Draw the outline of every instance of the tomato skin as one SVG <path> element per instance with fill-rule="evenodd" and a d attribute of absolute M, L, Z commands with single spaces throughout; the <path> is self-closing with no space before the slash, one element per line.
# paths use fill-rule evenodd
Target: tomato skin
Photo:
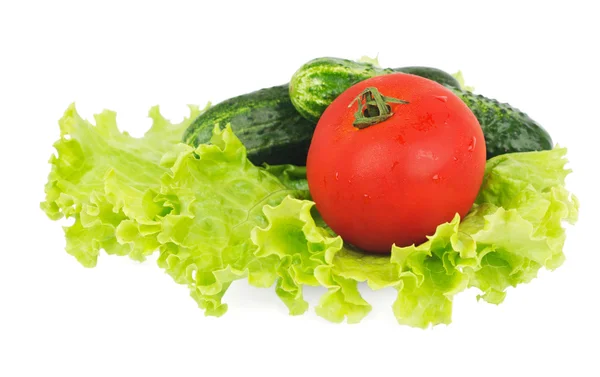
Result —
<path fill-rule="evenodd" d="M 432 81 L 409 74 L 397 73 L 367 79 L 351 87 L 334 100 L 321 117 L 315 130 L 307 158 L 307 176 L 310 192 L 318 210 L 326 223 L 347 242 L 370 252 L 390 252 L 392 244 L 403 246 L 425 242 L 427 235 L 432 235 L 438 225 L 451 220 L 457 212 L 463 218 L 472 206 L 482 183 L 486 159 L 485 140 L 479 123 L 467 106 L 448 89 Z M 368 87 L 375 87 L 382 95 L 408 101 L 408 104 L 389 103 L 393 116 L 382 122 L 360 130 L 352 125 L 358 104 L 349 105 Z"/>

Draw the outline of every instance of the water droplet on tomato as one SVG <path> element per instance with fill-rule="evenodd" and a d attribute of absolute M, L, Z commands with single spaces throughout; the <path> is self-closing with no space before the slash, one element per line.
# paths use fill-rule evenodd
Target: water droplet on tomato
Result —
<path fill-rule="evenodd" d="M 472 139 L 469 144 L 467 149 L 469 150 L 467 151 L 473 151 L 473 149 L 474 149 L 476 145 L 476 141 L 477 141 L 475 136 L 473 136 Z"/>
<path fill-rule="evenodd" d="M 458 161 L 458 158 L 455 156 L 453 156 L 453 160 L 456 161 Z"/>
<path fill-rule="evenodd" d="M 365 199 L 369 199 L 372 197 L 370 195 L 366 194 L 363 195 Z"/>
<path fill-rule="evenodd" d="M 447 96 L 434 96 L 436 99 L 442 102 L 447 102 L 448 98 Z"/>
<path fill-rule="evenodd" d="M 339 172 L 336 172 L 335 175 L 335 180 L 338 181 L 339 181 Z"/>
<path fill-rule="evenodd" d="M 436 181 L 440 179 L 438 178 L 440 178 L 438 174 L 434 174 L 436 175 L 433 175 L 432 179 Z"/>

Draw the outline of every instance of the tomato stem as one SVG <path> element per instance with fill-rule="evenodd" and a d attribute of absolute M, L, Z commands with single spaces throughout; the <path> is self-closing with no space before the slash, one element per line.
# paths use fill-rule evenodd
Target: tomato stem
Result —
<path fill-rule="evenodd" d="M 377 124 L 386 120 L 394 114 L 391 110 L 389 103 L 407 104 L 410 102 L 395 98 L 383 96 L 376 87 L 369 87 L 364 90 L 350 103 L 348 107 L 352 106 L 356 102 L 358 102 L 358 107 L 353 124 L 353 126 L 359 129 L 363 129 L 373 125 Z"/>

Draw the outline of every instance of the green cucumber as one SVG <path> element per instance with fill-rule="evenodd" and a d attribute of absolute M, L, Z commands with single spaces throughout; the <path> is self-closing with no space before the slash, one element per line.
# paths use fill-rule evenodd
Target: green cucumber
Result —
<path fill-rule="evenodd" d="M 486 151 L 488 159 L 498 155 L 507 153 L 549 150 L 553 148 L 552 139 L 545 129 L 523 112 L 506 103 L 502 103 L 484 96 L 452 87 L 453 92 L 469 107 L 478 120 L 483 131 L 486 142 Z"/>
<path fill-rule="evenodd" d="M 487 158 L 506 153 L 545 150 L 552 149 L 553 145 L 550 135 L 536 122 L 524 113 L 504 103 L 461 89 L 459 83 L 450 75 L 438 69 L 425 67 L 409 67 L 394 69 L 382 69 L 371 64 L 336 58 L 317 58 L 303 65 L 293 76 L 289 86 L 291 101 L 301 115 L 316 123 L 323 112 L 332 101 L 349 87 L 365 79 L 376 76 L 399 72 L 414 74 L 436 81 L 451 90 L 464 101 L 477 118 L 482 128 L 486 141 Z"/>
<path fill-rule="evenodd" d="M 392 71 L 399 72 L 411 74 L 423 77 L 431 80 L 448 87 L 456 88 L 460 88 L 460 83 L 453 76 L 446 72 L 442 70 L 436 68 L 419 66 L 412 66 L 406 67 L 397 68 Z"/>
<path fill-rule="evenodd" d="M 439 69 L 427 67 L 407 67 L 394 69 L 377 67 L 370 63 L 360 62 L 344 59 L 326 57 L 312 60 L 302 66 L 293 76 L 290 83 L 290 96 L 293 104 L 299 113 L 308 119 L 316 123 L 328 105 L 345 90 L 356 83 L 375 76 L 398 72 L 413 74 L 430 79 L 444 85 L 458 88 L 460 85 L 456 79 L 449 74 Z"/>
<path fill-rule="evenodd" d="M 230 124 L 233 131 L 247 149 L 247 158 L 257 166 L 264 163 L 273 164 L 284 164 L 305 165 L 309 146 L 315 126 L 315 122 L 307 120 L 296 111 L 290 100 L 288 84 L 264 89 L 231 98 L 209 108 L 202 114 L 188 127 L 183 136 L 183 142 L 195 146 L 209 142 L 215 123 L 222 127 Z"/>

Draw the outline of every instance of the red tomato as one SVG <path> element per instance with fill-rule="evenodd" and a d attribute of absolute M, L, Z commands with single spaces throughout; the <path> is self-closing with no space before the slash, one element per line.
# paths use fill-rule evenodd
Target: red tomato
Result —
<path fill-rule="evenodd" d="M 484 135 L 476 118 L 467 106 L 448 89 L 437 83 L 414 75 L 399 73 L 371 78 L 354 85 L 333 101 L 319 120 L 310 147 L 307 160 L 307 178 L 312 197 L 325 222 L 347 242 L 371 252 L 390 252 L 392 244 L 403 246 L 425 242 L 427 235 L 432 235 L 439 224 L 450 221 L 457 212 L 463 217 L 472 206 L 482 183 L 486 159 Z M 370 97 L 362 97 L 363 101 L 355 101 L 370 86 L 386 98 L 392 116 L 378 123 L 360 129 L 353 125 L 359 104 Z M 371 106 L 364 114 L 376 117 L 377 111 Z M 405 100 L 408 104 L 390 102 L 390 98 Z"/>

